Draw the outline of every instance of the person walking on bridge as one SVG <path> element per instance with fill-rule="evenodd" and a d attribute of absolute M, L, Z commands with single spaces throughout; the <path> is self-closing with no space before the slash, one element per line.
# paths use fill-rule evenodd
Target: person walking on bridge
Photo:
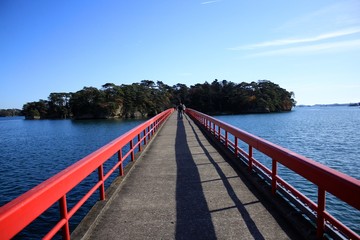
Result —
<path fill-rule="evenodd" d="M 183 111 L 185 110 L 185 106 L 180 102 L 180 103 L 177 108 L 178 112 L 178 119 L 182 119 L 183 115 Z"/>

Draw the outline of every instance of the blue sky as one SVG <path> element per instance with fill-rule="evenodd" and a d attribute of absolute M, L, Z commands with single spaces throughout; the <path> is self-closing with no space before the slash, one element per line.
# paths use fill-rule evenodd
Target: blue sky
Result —
<path fill-rule="evenodd" d="M 268 1 L 242 0 L 219 0 L 209 1 L 185 0 L 161 1 L 157 0 L 111 1 L 55 1 L 41 0 L 33 1 L 11 0 L 1 0 L 0 7 L 0 108 L 21 108 L 24 103 L 41 99 L 46 99 L 51 92 L 74 92 L 80 90 L 85 86 L 101 87 L 104 83 L 128 84 L 146 79 L 162 81 L 170 86 L 179 83 L 190 85 L 224 79 L 237 83 L 267 79 L 294 93 L 298 104 L 335 103 L 360 102 L 360 0 L 333 0 L 299 1 L 278 0 Z"/>

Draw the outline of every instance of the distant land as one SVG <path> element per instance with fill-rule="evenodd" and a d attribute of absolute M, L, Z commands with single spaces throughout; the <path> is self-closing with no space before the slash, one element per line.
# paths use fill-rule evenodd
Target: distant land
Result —
<path fill-rule="evenodd" d="M 0 109 L 0 117 L 8 117 L 21 116 L 22 114 L 22 110 L 18 109 L 14 109 L 16 108 L 12 109 Z"/>
<path fill-rule="evenodd" d="M 304 104 L 298 105 L 295 106 L 297 107 L 336 107 L 343 106 L 356 107 L 360 107 L 360 102 L 358 103 L 345 103 L 323 104 L 305 105 Z M 9 117 L 20 116 L 24 116 L 22 110 L 13 108 L 15 109 L 0 109 L 0 117 Z"/>
<path fill-rule="evenodd" d="M 100 89 L 93 87 L 86 87 L 76 92 L 51 92 L 47 100 L 40 99 L 39 101 L 25 103 L 23 107 L 22 112 L 26 119 L 97 119 L 120 118 L 140 118 L 153 116 L 162 111 L 169 108 L 174 107 L 182 103 L 189 107 L 210 115 L 225 114 L 263 113 L 291 111 L 292 107 L 296 104 L 293 93 L 268 80 L 259 80 L 256 82 L 242 82 L 238 84 L 230 81 L 224 80 L 220 81 L 216 79 L 212 82 L 199 83 L 189 87 L 180 83 L 170 86 L 160 81 L 143 80 L 139 83 L 117 85 L 113 83 L 105 83 Z"/>
<path fill-rule="evenodd" d="M 322 104 L 306 105 L 298 105 L 295 107 L 331 107 L 344 106 L 348 106 L 353 107 L 360 106 L 360 102 L 356 103 L 340 103 L 326 104 Z"/>

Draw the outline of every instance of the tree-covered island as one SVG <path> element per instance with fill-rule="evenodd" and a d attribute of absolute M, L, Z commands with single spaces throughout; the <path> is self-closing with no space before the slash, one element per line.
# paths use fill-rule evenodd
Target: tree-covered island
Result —
<path fill-rule="evenodd" d="M 173 86 L 169 86 L 160 81 L 155 82 L 150 80 L 144 80 L 139 83 L 117 85 L 112 83 L 105 83 L 100 90 L 94 87 L 86 87 L 74 93 L 68 93 L 62 92 L 54 93 L 50 93 L 48 100 L 41 100 L 24 104 L 22 111 L 26 119 L 64 119 L 68 118 L 79 119 L 122 118 L 128 118 L 147 117 L 155 115 L 166 109 L 176 106 L 180 102 L 184 103 L 186 106 L 208 114 L 227 114 L 260 113 L 291 111 L 292 107 L 295 106 L 294 94 L 267 80 L 261 80 L 249 83 L 244 82 L 237 84 L 227 80 L 219 81 L 216 78 L 211 84 L 207 82 L 188 87 L 184 84 L 179 83 Z"/>

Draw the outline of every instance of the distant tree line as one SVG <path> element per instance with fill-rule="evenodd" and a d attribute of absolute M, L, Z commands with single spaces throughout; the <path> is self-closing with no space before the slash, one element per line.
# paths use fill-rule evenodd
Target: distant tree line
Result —
<path fill-rule="evenodd" d="M 0 109 L 0 117 L 5 117 L 20 116 L 22 114 L 20 109 Z"/>
<path fill-rule="evenodd" d="M 206 82 L 203 84 L 197 84 L 189 89 L 188 101 L 192 108 L 199 109 L 203 112 L 214 114 L 230 114 L 253 113 L 261 113 L 276 112 L 291 111 L 292 108 L 296 103 L 293 92 L 289 92 L 278 85 L 267 80 L 260 80 L 257 82 L 248 83 L 244 82 L 237 84 L 224 80 L 220 82 L 217 79 L 210 84 Z"/>
<path fill-rule="evenodd" d="M 160 81 L 144 80 L 139 83 L 117 85 L 112 83 L 105 83 L 100 90 L 94 87 L 86 87 L 74 93 L 66 93 L 62 92 L 50 94 L 47 100 L 41 100 L 24 104 L 22 111 L 23 115 L 28 119 L 64 119 L 68 118 L 81 119 L 106 118 L 128 118 L 147 117 L 155 115 L 166 109 L 176 106 L 182 101 L 186 106 L 208 114 L 226 114 L 257 113 L 290 111 L 295 104 L 294 94 L 267 80 L 261 80 L 257 82 L 245 83 L 236 84 L 227 80 L 219 81 L 215 79 L 211 84 L 207 82 L 188 87 L 184 84 L 179 83 L 173 86 L 169 86 Z"/>

